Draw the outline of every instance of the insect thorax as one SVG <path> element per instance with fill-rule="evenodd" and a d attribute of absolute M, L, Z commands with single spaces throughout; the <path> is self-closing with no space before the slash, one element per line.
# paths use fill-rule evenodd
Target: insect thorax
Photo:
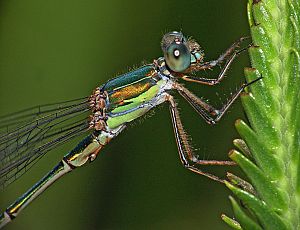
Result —
<path fill-rule="evenodd" d="M 161 96 L 164 91 L 168 81 L 168 79 L 162 72 L 163 67 L 158 68 L 157 61 L 153 64 L 146 65 L 110 80 L 103 85 L 97 88 L 90 97 L 90 103 L 93 113 L 91 116 L 90 127 L 99 130 L 109 130 L 114 129 L 121 125 L 128 123 L 143 115 L 158 104 L 162 103 L 164 100 Z"/>

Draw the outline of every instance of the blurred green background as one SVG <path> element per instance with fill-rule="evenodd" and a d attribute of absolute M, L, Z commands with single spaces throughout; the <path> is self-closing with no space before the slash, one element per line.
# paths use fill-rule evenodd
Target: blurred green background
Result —
<path fill-rule="evenodd" d="M 181 30 L 185 35 L 192 36 L 197 40 L 205 51 L 206 60 L 216 58 L 235 40 L 241 36 L 249 34 L 246 17 L 246 1 L 234 0 L 138 1 L 54 0 L 50 1 L 30 0 L 0 0 L 0 115 L 16 111 L 36 105 L 79 98 L 90 94 L 94 88 L 109 79 L 127 71 L 132 67 L 141 65 L 143 61 L 150 62 L 162 55 L 160 48 L 161 37 L 166 31 Z M 8 225 L 6 229 L 177 229 L 228 229 L 219 216 L 224 212 L 232 215 L 228 197 L 229 193 L 225 187 L 204 177 L 192 173 L 183 168 L 179 160 L 168 109 L 165 105 L 155 110 L 155 114 L 130 127 L 106 147 L 94 163 L 74 171 L 56 183 L 20 214 L 14 222 Z M 226 159 L 228 151 L 232 148 L 232 140 L 238 136 L 233 126 L 235 119 L 244 117 L 240 102 L 235 104 L 220 123 L 213 127 L 208 125 L 176 94 L 185 126 L 191 137 L 195 151 L 202 159 Z M 31 170 L 0 193 L 0 207 L 2 211 L 53 167 L 62 157 L 69 150 L 76 144 L 75 140 L 49 153 L 38 162 Z M 198 95 L 211 100 L 211 104 L 218 106 L 243 82 L 243 67 L 249 66 L 247 54 L 243 54 L 234 64 L 223 83 L 215 87 L 186 83 L 186 86 Z M 222 176 L 227 169 L 206 168 L 206 170 Z M 204 71 L 201 76 L 210 77 L 217 75 L 218 71 Z"/>

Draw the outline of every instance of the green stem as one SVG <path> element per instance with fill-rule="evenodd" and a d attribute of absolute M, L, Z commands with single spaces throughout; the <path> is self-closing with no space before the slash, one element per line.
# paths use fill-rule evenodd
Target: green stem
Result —
<path fill-rule="evenodd" d="M 233 208 L 236 215 L 242 217 L 238 220 L 242 229 L 247 229 L 255 223 L 256 228 L 269 229 L 300 229 L 300 223 L 300 93 L 300 4 L 298 0 L 269 0 L 253 1 L 248 2 L 248 15 L 251 33 L 254 46 L 249 49 L 252 68 L 245 68 L 245 74 L 248 82 L 263 75 L 263 80 L 251 86 L 250 90 L 241 97 L 250 125 L 238 120 L 236 127 L 246 144 L 241 145 L 239 140 L 234 142 L 244 155 L 237 151 L 232 151 L 230 157 L 238 164 L 248 177 L 254 189 L 253 193 L 239 185 L 246 184 L 241 178 L 238 184 L 231 176 L 226 186 L 244 203 L 245 207 L 238 206 L 236 202 L 233 202 Z"/>

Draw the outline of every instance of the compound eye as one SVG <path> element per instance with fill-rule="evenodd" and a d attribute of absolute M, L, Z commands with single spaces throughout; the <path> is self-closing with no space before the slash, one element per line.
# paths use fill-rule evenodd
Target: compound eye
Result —
<path fill-rule="evenodd" d="M 167 66 L 173 71 L 176 72 L 181 72 L 185 70 L 190 66 L 191 60 L 191 55 L 189 50 L 187 46 L 183 43 L 178 43 L 180 44 L 173 42 L 175 43 L 170 44 L 166 49 L 165 55 L 164 55 Z"/>

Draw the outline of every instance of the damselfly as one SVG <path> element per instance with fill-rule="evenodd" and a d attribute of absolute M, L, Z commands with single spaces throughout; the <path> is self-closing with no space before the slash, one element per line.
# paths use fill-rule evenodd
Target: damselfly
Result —
<path fill-rule="evenodd" d="M 181 32 L 174 31 L 163 35 L 161 46 L 164 56 L 154 60 L 152 64 L 148 64 L 130 72 L 112 79 L 94 90 L 91 96 L 84 98 L 61 103 L 34 107 L 23 111 L 0 118 L 0 124 L 3 130 L 0 134 L 0 184 L 2 188 L 13 182 L 24 173 L 45 154 L 59 145 L 85 132 L 91 131 L 89 135 L 80 142 L 75 148 L 65 155 L 61 161 L 42 179 L 19 198 L 0 215 L 0 228 L 5 225 L 17 216 L 17 214 L 53 183 L 68 172 L 96 159 L 102 148 L 125 129 L 127 124 L 147 113 L 151 109 L 164 102 L 168 102 L 180 159 L 184 167 L 191 171 L 223 183 L 219 177 L 200 170 L 196 165 L 233 165 L 234 163 L 230 161 L 200 160 L 194 156 L 182 124 L 176 103 L 170 91 L 177 91 L 196 111 L 207 123 L 212 125 L 218 122 L 230 106 L 238 97 L 244 88 L 256 81 L 245 83 L 238 90 L 220 109 L 216 109 L 199 98 L 178 82 L 178 79 L 209 85 L 218 84 L 224 77 L 226 72 L 234 59 L 247 48 L 238 50 L 239 45 L 245 38 L 240 39 L 229 47 L 218 59 L 212 61 L 204 62 L 204 55 L 198 43 L 192 39 L 186 39 Z M 217 78 L 213 79 L 199 77 L 194 74 L 199 71 L 212 68 L 220 64 L 226 61 Z"/>

